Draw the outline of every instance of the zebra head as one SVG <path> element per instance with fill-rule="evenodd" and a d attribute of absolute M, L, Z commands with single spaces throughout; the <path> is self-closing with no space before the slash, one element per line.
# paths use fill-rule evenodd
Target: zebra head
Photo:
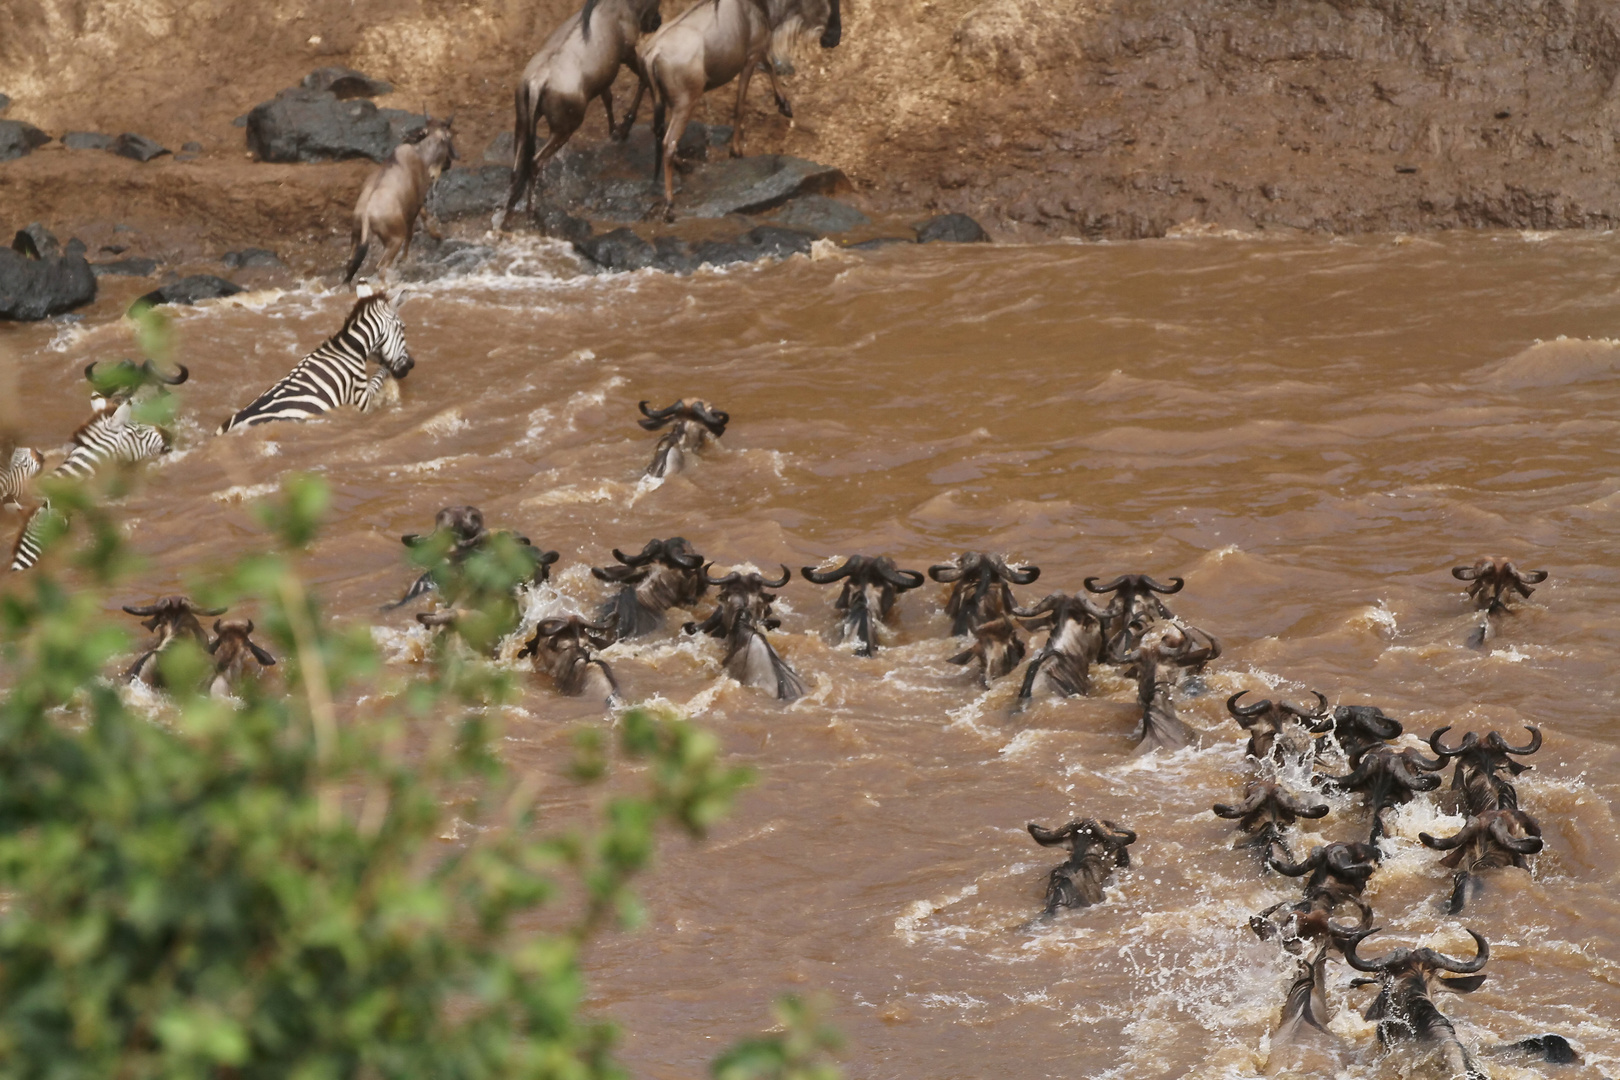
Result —
<path fill-rule="evenodd" d="M 371 306 L 377 320 L 377 333 L 373 350 L 379 361 L 395 379 L 402 379 L 414 368 L 414 360 L 409 353 L 404 334 L 404 325 L 398 314 L 397 306 L 404 298 L 404 292 L 400 291 L 390 295 L 386 294 L 378 296 L 379 301 Z"/>

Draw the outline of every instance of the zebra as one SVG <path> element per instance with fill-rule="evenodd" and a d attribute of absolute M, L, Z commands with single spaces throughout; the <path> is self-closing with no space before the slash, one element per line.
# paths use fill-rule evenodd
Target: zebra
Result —
<path fill-rule="evenodd" d="M 0 507 L 21 508 L 20 498 L 26 490 L 31 479 L 40 472 L 44 461 L 43 456 L 39 451 L 25 447 L 18 447 L 12 453 L 8 467 L 0 471 Z"/>
<path fill-rule="evenodd" d="M 392 300 L 384 293 L 362 294 L 339 332 L 301 360 L 289 374 L 220 425 L 218 435 L 239 427 L 283 420 L 303 420 L 345 405 L 357 406 L 364 413 L 374 406 L 388 376 L 402 380 L 415 365 L 405 343 L 403 326 Z M 376 355 L 383 369 L 367 379 L 368 361 Z"/>

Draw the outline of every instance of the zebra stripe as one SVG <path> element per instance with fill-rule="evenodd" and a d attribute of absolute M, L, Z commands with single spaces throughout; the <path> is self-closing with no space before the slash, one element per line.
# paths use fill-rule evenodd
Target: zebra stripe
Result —
<path fill-rule="evenodd" d="M 20 506 L 21 497 L 27 489 L 29 480 L 40 472 L 43 464 L 43 456 L 39 451 L 24 447 L 13 451 L 8 467 L 0 472 L 0 506 Z"/>
<path fill-rule="evenodd" d="M 33 511 L 26 520 L 13 548 L 10 570 L 17 571 L 29 569 L 37 563 L 43 551 L 42 535 L 49 517 L 57 515 L 50 505 L 49 499 L 45 501 Z"/>
<path fill-rule="evenodd" d="M 387 377 L 403 378 L 414 364 L 405 344 L 403 324 L 385 294 L 360 298 L 340 331 L 307 356 L 286 376 L 252 402 L 223 422 L 216 433 L 223 434 L 235 428 L 283 420 L 304 420 L 348 404 L 367 412 L 377 399 Z M 367 379 L 368 361 L 375 355 L 383 369 Z"/>

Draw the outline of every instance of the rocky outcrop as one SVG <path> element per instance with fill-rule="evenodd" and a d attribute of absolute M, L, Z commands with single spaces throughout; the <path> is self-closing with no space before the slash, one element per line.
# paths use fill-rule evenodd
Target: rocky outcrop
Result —
<path fill-rule="evenodd" d="M 38 128 L 20 121 L 0 120 L 0 161 L 13 160 L 25 156 L 41 146 L 51 141 L 49 136 Z"/>
<path fill-rule="evenodd" d="M 258 105 L 247 114 L 246 135 L 248 148 L 262 161 L 300 163 L 366 158 L 384 162 L 398 145 L 425 129 L 426 117 L 395 109 L 381 109 L 364 98 L 341 99 L 331 91 L 299 87 L 281 91 L 274 100 Z"/>
<path fill-rule="evenodd" d="M 107 149 L 114 154 L 144 163 L 171 152 L 156 141 L 136 133 L 124 133 L 113 140 Z"/>
<path fill-rule="evenodd" d="M 574 248 L 599 269 L 620 272 L 651 268 L 676 273 L 687 273 L 702 266 L 720 266 L 769 258 L 785 258 L 793 254 L 809 254 L 816 237 L 813 233 L 771 225 L 756 226 L 730 240 L 707 240 L 696 243 L 666 235 L 649 242 L 627 226 L 607 233 L 575 241 Z"/>
<path fill-rule="evenodd" d="M 95 277 L 82 254 L 57 256 L 48 254 L 33 260 L 10 248 L 0 249 L 0 320 L 34 321 L 65 312 L 94 301 L 97 289 Z"/>
<path fill-rule="evenodd" d="M 214 275 L 191 275 L 168 283 L 138 298 L 133 306 L 154 306 L 164 304 L 184 305 L 188 306 L 204 300 L 230 296 L 243 292 L 243 287 Z"/>
<path fill-rule="evenodd" d="M 340 100 L 348 100 L 356 98 L 371 98 L 388 94 L 393 91 L 393 87 L 385 81 L 372 78 L 352 69 L 341 67 L 325 67 L 314 70 L 303 78 L 300 85 L 305 89 L 331 92 Z"/>

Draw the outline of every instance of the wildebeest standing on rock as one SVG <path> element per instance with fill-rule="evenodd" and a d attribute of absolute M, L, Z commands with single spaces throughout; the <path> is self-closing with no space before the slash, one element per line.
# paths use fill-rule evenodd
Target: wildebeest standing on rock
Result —
<path fill-rule="evenodd" d="M 621 67 L 627 65 L 639 74 L 638 41 L 661 26 L 659 0 L 587 0 L 582 10 L 563 21 L 524 68 L 515 96 L 514 156 L 512 181 L 503 216 L 511 213 L 526 195 L 531 214 L 538 214 L 536 191 L 543 168 L 581 126 L 590 101 L 599 97 L 604 104 L 612 139 L 627 138 L 646 86 L 639 81 L 634 100 L 621 125 L 614 125 L 611 87 Z M 544 116 L 550 131 L 546 145 L 536 150 L 537 124 Z"/>
<path fill-rule="evenodd" d="M 781 578 L 769 581 L 757 572 L 743 573 L 735 571 L 717 579 L 708 576 L 708 567 L 704 569 L 705 581 L 719 590 L 716 609 L 701 623 L 689 623 L 683 629 L 688 633 L 703 633 L 724 639 L 726 644 L 725 670 L 742 685 L 766 689 L 783 702 L 794 702 L 806 692 L 803 681 L 773 648 L 764 633 L 780 626 L 773 615 L 772 604 L 777 597 L 764 589 L 784 587 L 791 578 L 791 571 L 783 565 Z"/>
<path fill-rule="evenodd" d="M 732 157 L 743 156 L 743 110 L 748 85 L 756 67 L 765 71 L 781 114 L 792 117 L 791 107 L 777 84 L 777 75 L 767 55 L 801 33 L 820 31 L 820 45 L 829 50 L 841 40 L 839 0 L 714 0 L 695 4 L 666 24 L 639 48 L 642 75 L 653 96 L 655 133 L 662 143 L 655 161 L 655 177 L 661 172 L 664 178 L 666 215 L 673 219 L 675 153 L 692 113 L 704 93 L 737 79 L 738 89 L 730 149 Z"/>
<path fill-rule="evenodd" d="M 644 474 L 658 479 L 684 470 L 688 456 L 709 445 L 723 435 L 730 418 L 729 413 L 712 408 L 708 403 L 699 399 L 683 399 L 663 409 L 650 410 L 646 401 L 639 402 L 639 409 L 646 418 L 638 422 L 645 430 L 654 431 L 669 426 L 669 430 L 659 440 L 652 460 Z"/>
<path fill-rule="evenodd" d="M 1221 648 L 1217 639 L 1199 629 L 1173 622 L 1158 627 L 1149 633 L 1135 650 L 1116 658 L 1134 668 L 1138 682 L 1138 700 L 1142 707 L 1139 748 L 1146 751 L 1160 746 L 1175 751 L 1191 744 L 1198 735 L 1177 716 L 1173 695 L 1187 671 L 1200 670 L 1204 664 L 1220 655 Z"/>
<path fill-rule="evenodd" d="M 609 666 L 594 655 L 595 651 L 613 644 L 611 626 L 590 624 L 578 616 L 543 620 L 537 625 L 533 635 L 519 654 L 520 658 L 531 657 L 535 669 L 550 676 L 559 693 L 570 697 L 588 696 L 601 699 L 609 709 L 617 704 L 621 697 L 618 685 Z"/>
<path fill-rule="evenodd" d="M 1472 929 L 1467 930 L 1476 943 L 1477 955 L 1472 961 L 1457 960 L 1428 948 L 1415 949 L 1398 948 L 1378 959 L 1363 959 L 1358 952 L 1359 943 L 1378 929 L 1367 929 L 1354 934 L 1345 945 L 1344 956 L 1355 970 L 1376 974 L 1376 979 L 1358 981 L 1380 985 L 1379 993 L 1365 1014 L 1366 1020 L 1377 1021 L 1379 1041 L 1386 1045 L 1409 1040 L 1435 1048 L 1449 1076 L 1463 1080 L 1488 1080 L 1457 1036 L 1453 1023 L 1434 1006 L 1431 993 L 1438 988 L 1464 994 L 1477 989 L 1486 979 L 1479 973 L 1489 958 L 1489 947 L 1485 938 Z M 1468 977 L 1444 978 L 1441 972 Z"/>
<path fill-rule="evenodd" d="M 1314 736 L 1323 734 L 1332 729 L 1333 721 L 1323 696 L 1317 692 L 1318 706 L 1313 712 L 1283 702 L 1267 699 L 1240 705 L 1239 700 L 1250 691 L 1245 690 L 1232 695 L 1227 701 L 1227 709 L 1237 723 L 1251 734 L 1245 753 L 1257 761 L 1307 761 L 1315 756 Z"/>
<path fill-rule="evenodd" d="M 384 245 L 376 267 L 379 277 L 400 258 L 408 257 L 415 224 L 424 207 L 432 185 L 458 156 L 453 145 L 452 117 L 437 121 L 429 118 L 425 133 L 417 143 L 397 146 L 390 160 L 370 173 L 354 206 L 352 233 L 353 252 L 343 282 L 351 282 L 363 263 L 373 239 Z M 424 226 L 435 239 L 441 239 L 439 232 L 424 220 Z"/>
<path fill-rule="evenodd" d="M 1461 913 L 1468 900 L 1482 891 L 1483 881 L 1477 876 L 1479 871 L 1509 866 L 1529 870 L 1527 858 L 1543 849 L 1540 826 L 1527 813 L 1516 808 L 1486 810 L 1471 817 L 1458 833 L 1450 837 L 1439 838 L 1420 832 L 1419 839 L 1428 848 L 1452 852 L 1440 861 L 1442 865 L 1455 869 L 1453 890 L 1447 908 L 1449 914 Z"/>
<path fill-rule="evenodd" d="M 1011 568 L 1003 556 L 969 551 L 961 554 L 953 562 L 929 567 L 927 573 L 934 581 L 951 585 L 944 612 L 952 619 L 952 636 L 969 635 L 977 625 L 1006 616 L 1015 605 L 1010 588 L 1011 584 L 1026 585 L 1038 580 L 1040 569 L 1034 566 Z"/>
<path fill-rule="evenodd" d="M 187 597 L 175 595 L 163 597 L 149 605 L 122 607 L 126 613 L 143 619 L 142 625 L 157 635 L 157 639 L 123 674 L 127 681 L 139 681 L 161 689 L 164 681 L 158 667 L 159 656 L 179 639 L 189 638 L 206 650 L 209 637 L 199 621 L 199 616 L 217 616 L 225 613 L 227 608 L 203 609 Z"/>
<path fill-rule="evenodd" d="M 614 628 L 616 640 L 625 640 L 655 632 L 662 625 L 664 612 L 673 607 L 688 608 L 705 594 L 707 587 L 703 557 L 681 536 L 664 540 L 650 540 L 639 555 L 626 556 L 617 548 L 611 552 L 621 565 L 593 568 L 591 574 L 599 580 L 619 586 L 617 592 L 600 609 L 598 619 Z"/>
<path fill-rule="evenodd" d="M 1069 849 L 1069 859 L 1050 872 L 1045 901 L 1045 915 L 1049 917 L 1060 908 L 1092 906 L 1102 901 L 1104 884 L 1114 868 L 1129 868 L 1130 859 L 1127 847 L 1137 841 L 1136 833 L 1107 820 L 1090 818 L 1072 821 L 1058 829 L 1050 830 L 1031 822 L 1026 825 L 1030 835 L 1043 846 L 1063 846 Z"/>
<path fill-rule="evenodd" d="M 1457 749 L 1446 748 L 1443 736 L 1451 729 L 1449 725 L 1430 734 L 1429 745 L 1441 760 L 1455 760 L 1452 790 L 1460 794 L 1463 805 L 1470 815 L 1498 809 L 1509 809 L 1518 807 L 1518 792 L 1512 781 L 1497 774 L 1505 769 L 1514 777 L 1533 767 L 1514 760 L 1510 755 L 1528 756 L 1538 751 L 1542 743 L 1541 731 L 1535 726 L 1525 725 L 1532 737 L 1524 747 L 1510 747 L 1499 732 L 1493 731 L 1482 741 L 1476 733 L 1467 733 Z"/>
<path fill-rule="evenodd" d="M 1268 865 L 1274 849 L 1290 861 L 1293 857 L 1282 832 L 1299 818 L 1320 819 L 1328 814 L 1330 807 L 1324 803 L 1306 801 L 1273 781 L 1255 780 L 1246 785 L 1243 800 L 1235 805 L 1215 804 L 1212 809 L 1217 816 L 1237 821 L 1245 836 L 1235 846 L 1253 848 L 1258 852 L 1262 865 Z"/>
<path fill-rule="evenodd" d="M 210 696 L 217 698 L 226 697 L 240 684 L 246 673 L 248 660 L 252 659 L 262 668 L 276 665 L 276 658 L 250 639 L 255 627 L 251 620 L 216 621 L 214 627 L 215 638 L 207 647 L 214 660 L 214 673 L 210 676 L 207 689 Z"/>
<path fill-rule="evenodd" d="M 808 581 L 817 584 L 829 584 L 844 578 L 844 585 L 834 607 L 843 614 L 839 624 L 839 643 L 855 642 L 855 655 L 866 657 L 874 656 L 879 646 L 879 627 L 890 618 L 897 595 L 921 586 L 926 578 L 917 571 L 899 569 L 891 557 L 853 555 L 835 570 L 821 571 L 813 567 L 803 567 L 801 572 Z"/>
<path fill-rule="evenodd" d="M 1102 623 L 1105 613 L 1085 598 L 1059 592 L 1048 595 L 1031 608 L 1012 608 L 1012 614 L 1020 619 L 1025 629 L 1032 632 L 1048 630 L 1048 638 L 1026 667 L 1015 710 L 1022 710 L 1038 690 L 1047 689 L 1064 696 L 1075 696 L 1090 693 L 1090 666 L 1103 658 L 1103 638 Z"/>

